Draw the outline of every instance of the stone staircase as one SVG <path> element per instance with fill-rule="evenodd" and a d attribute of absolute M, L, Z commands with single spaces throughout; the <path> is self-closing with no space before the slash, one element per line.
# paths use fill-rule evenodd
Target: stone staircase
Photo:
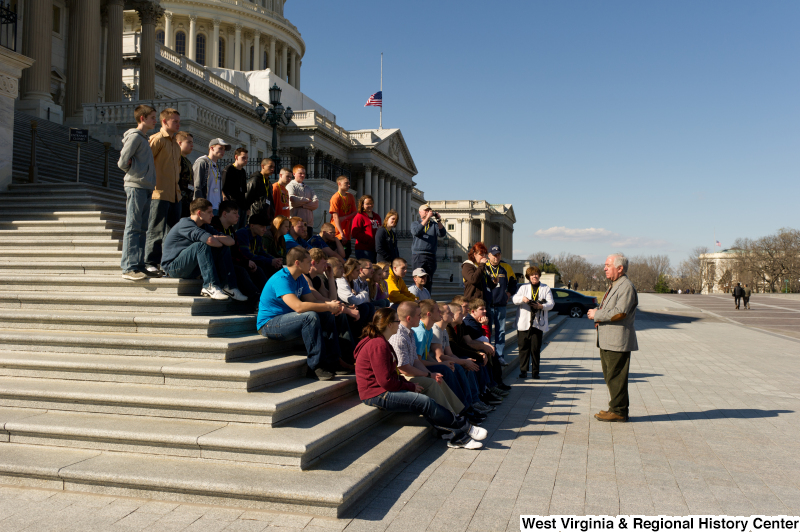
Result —
<path fill-rule="evenodd" d="M 188 502 L 209 503 L 338 517 L 383 475 L 429 437 L 430 430 L 419 417 L 387 414 L 359 403 L 353 376 L 321 382 L 304 378 L 306 355 L 301 341 L 272 342 L 255 333 L 255 315 L 243 313 L 239 305 L 199 297 L 200 281 L 157 278 L 134 283 L 120 278 L 120 239 L 124 222 L 124 196 L 119 192 L 84 184 L 44 183 L 38 185 L 14 184 L 0 196 L 0 443 L 0 483 Z M 515 341 L 515 331 L 508 337 L 509 351 Z"/>
<path fill-rule="evenodd" d="M 68 142 L 69 136 L 69 126 L 58 124 L 19 112 L 14 112 L 14 138 L 12 172 L 12 182 L 16 184 L 28 183 L 28 171 L 31 159 L 31 120 L 37 121 L 37 139 L 36 150 L 39 181 L 43 183 L 74 183 L 76 179 L 76 166 L 77 144 Z M 89 142 L 81 144 L 81 167 L 80 182 L 101 187 L 103 182 L 105 162 L 104 153 L 105 149 L 102 142 L 90 138 Z M 124 174 L 117 166 L 120 152 L 112 147 L 109 151 L 109 189 L 102 190 L 122 191 Z M 124 204 L 124 194 L 122 198 Z"/>

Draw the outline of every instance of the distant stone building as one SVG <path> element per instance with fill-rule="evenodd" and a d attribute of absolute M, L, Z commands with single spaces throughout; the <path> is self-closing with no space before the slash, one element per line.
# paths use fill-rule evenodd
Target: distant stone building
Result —
<path fill-rule="evenodd" d="M 740 249 L 732 248 L 713 253 L 700 254 L 702 283 L 701 293 L 705 294 L 722 293 L 729 293 L 734 285 L 738 282 L 745 282 L 740 279 L 736 266 L 738 255 L 744 251 Z"/>

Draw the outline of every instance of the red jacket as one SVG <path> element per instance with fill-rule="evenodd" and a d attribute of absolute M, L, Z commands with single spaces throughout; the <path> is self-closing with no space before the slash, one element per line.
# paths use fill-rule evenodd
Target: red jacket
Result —
<path fill-rule="evenodd" d="M 417 388 L 398 374 L 396 356 L 393 349 L 386 339 L 381 336 L 373 339 L 365 338 L 360 341 L 354 352 L 356 377 L 359 396 L 362 401 L 378 396 L 387 391 L 394 392 L 405 390 L 414 392 Z"/>
<path fill-rule="evenodd" d="M 375 241 L 375 237 L 378 230 L 382 225 L 381 218 L 377 213 L 373 212 L 373 218 L 371 219 L 363 213 L 357 213 L 353 219 L 351 229 L 351 237 L 356 240 L 355 249 L 360 250 L 365 250 L 374 252 L 376 250 Z"/>

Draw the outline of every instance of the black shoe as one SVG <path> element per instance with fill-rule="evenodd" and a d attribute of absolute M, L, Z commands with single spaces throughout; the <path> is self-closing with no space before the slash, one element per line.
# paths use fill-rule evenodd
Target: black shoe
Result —
<path fill-rule="evenodd" d="M 146 269 L 141 272 L 149 278 L 160 278 L 164 276 L 165 275 L 163 271 L 160 270 L 156 271 L 152 271 Z"/>
<path fill-rule="evenodd" d="M 527 373 L 526 371 L 522 371 L 518 376 L 518 378 L 522 378 L 523 379 L 527 378 Z"/>
<path fill-rule="evenodd" d="M 502 397 L 506 397 L 511 392 L 502 389 L 497 386 L 496 387 L 491 389 L 490 392 L 498 396 Z"/>
<path fill-rule="evenodd" d="M 498 405 L 502 404 L 502 400 L 496 396 L 487 392 L 480 396 L 481 401 L 489 405 Z"/>
<path fill-rule="evenodd" d="M 511 387 L 501 382 L 501 383 L 497 385 L 497 388 L 504 391 L 510 391 L 511 389 Z"/>
<path fill-rule="evenodd" d="M 532 378 L 536 380 L 540 380 L 540 377 L 538 373 L 534 374 L 533 374 Z"/>
<path fill-rule="evenodd" d="M 480 425 L 484 420 L 485 422 L 486 417 L 476 413 L 470 413 L 465 415 L 466 419 L 473 425 Z"/>

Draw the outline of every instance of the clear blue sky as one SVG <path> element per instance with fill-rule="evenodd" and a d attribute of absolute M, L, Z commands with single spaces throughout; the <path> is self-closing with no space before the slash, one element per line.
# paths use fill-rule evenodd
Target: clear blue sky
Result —
<path fill-rule="evenodd" d="M 642 1 L 372 1 L 288 0 L 284 14 L 300 29 L 307 46 L 302 75 L 302 90 L 336 114 L 338 123 L 349 130 L 378 126 L 378 109 L 362 107 L 369 95 L 378 90 L 380 52 L 384 53 L 384 127 L 400 127 L 418 168 L 416 180 L 428 199 L 485 199 L 493 203 L 512 203 L 515 209 L 514 258 L 525 258 L 531 251 L 572 252 L 601 263 L 606 254 L 619 249 L 629 254 L 668 254 L 675 265 L 696 245 L 713 245 L 714 233 L 726 248 L 738 237 L 760 237 L 785 226 L 800 228 L 797 205 L 800 188 L 800 1 Z"/>

